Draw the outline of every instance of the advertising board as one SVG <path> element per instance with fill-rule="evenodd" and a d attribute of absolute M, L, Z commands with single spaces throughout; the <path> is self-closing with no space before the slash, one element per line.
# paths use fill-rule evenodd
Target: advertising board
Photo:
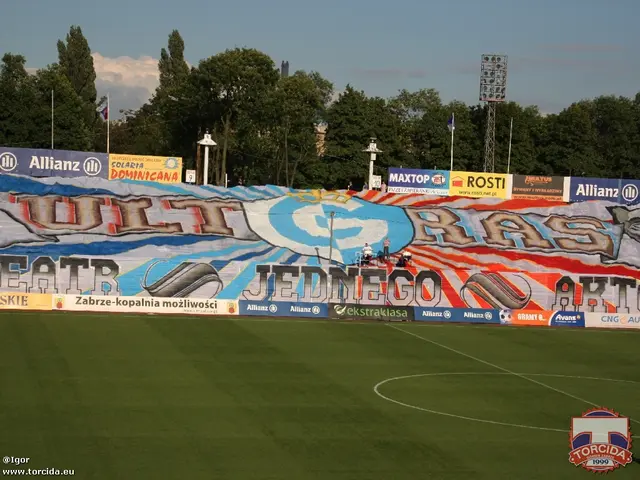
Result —
<path fill-rule="evenodd" d="M 590 312 L 584 314 L 586 318 L 586 328 L 599 328 L 622 329 L 640 329 L 640 314 L 608 313 L 600 313 Z"/>
<path fill-rule="evenodd" d="M 121 180 L 126 179 L 140 181 L 147 181 L 170 184 L 181 183 L 182 179 L 182 158 L 176 157 L 147 156 L 143 155 L 114 154 L 109 154 L 109 180 Z"/>
<path fill-rule="evenodd" d="M 549 311 L 539 310 L 522 310 L 506 311 L 500 311 L 501 319 L 501 323 L 509 325 L 524 326 L 555 326 L 578 327 L 585 327 L 585 320 L 584 313 L 580 312 Z"/>
<path fill-rule="evenodd" d="M 378 320 L 396 322 L 402 322 L 413 321 L 414 316 L 412 307 L 364 305 L 360 304 L 333 304 L 332 302 L 329 306 L 329 318 L 334 319 L 365 320 Z"/>
<path fill-rule="evenodd" d="M 241 300 L 239 303 L 239 315 L 260 316 L 294 317 L 327 318 L 328 314 L 328 306 L 324 303 L 305 303 L 289 302 L 247 301 Z"/>
<path fill-rule="evenodd" d="M 621 204 L 635 204 L 640 202 L 640 180 L 612 179 L 591 178 L 577 177 L 571 177 L 569 184 L 569 202 L 578 202 L 590 200 L 604 200 L 614 202 Z"/>
<path fill-rule="evenodd" d="M 51 294 L 0 292 L 0 310 L 51 310 Z"/>
<path fill-rule="evenodd" d="M 500 324 L 499 310 L 465 308 L 445 308 L 433 307 L 429 308 L 421 307 L 414 307 L 414 317 L 415 321 L 426 322 L 467 323 Z"/>
<path fill-rule="evenodd" d="M 103 153 L 84 152 L 61 150 L 32 149 L 8 147 L 0 147 L 0 173 L 9 173 L 37 177 L 64 177 L 68 178 L 81 177 L 89 177 L 108 178 L 108 155 Z"/>
<path fill-rule="evenodd" d="M 540 199 L 557 200 L 561 201 L 564 199 L 565 185 L 565 177 L 551 176 L 517 175 L 512 175 L 512 181 L 511 198 L 516 199 L 526 199 L 533 200 Z"/>
<path fill-rule="evenodd" d="M 481 198 L 499 198 L 506 199 L 509 193 L 508 182 L 510 175 L 504 174 L 452 171 L 449 185 L 449 195 L 454 196 L 463 196 Z"/>
<path fill-rule="evenodd" d="M 237 301 L 229 300 L 202 299 L 192 298 L 164 298 L 90 295 L 48 295 L 51 302 L 49 309 L 71 311 L 137 313 L 173 314 L 180 315 L 184 314 L 205 315 L 238 315 Z"/>
<path fill-rule="evenodd" d="M 387 191 L 391 193 L 415 193 L 446 196 L 449 192 L 449 186 L 450 172 L 445 170 L 431 170 L 413 169 L 389 168 L 388 186 Z"/>

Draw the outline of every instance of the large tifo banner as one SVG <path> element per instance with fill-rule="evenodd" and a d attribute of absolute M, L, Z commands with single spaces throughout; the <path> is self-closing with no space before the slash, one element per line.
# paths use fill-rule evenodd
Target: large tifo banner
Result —
<path fill-rule="evenodd" d="M 628 325 L 640 309 L 637 280 L 640 276 L 640 209 L 603 201 L 558 205 L 547 201 L 452 198 L 417 195 L 400 195 L 371 191 L 357 193 L 293 190 L 272 186 L 230 189 L 114 181 L 99 178 L 39 179 L 4 174 L 0 183 L 0 292 L 51 295 L 56 308 L 99 311 L 216 314 L 268 314 L 340 318 L 360 318 L 369 315 L 388 320 L 467 319 L 516 324 L 581 323 L 575 312 L 611 316 Z M 393 262 L 363 267 L 356 265 L 365 242 L 379 254 L 388 238 Z M 403 250 L 413 255 L 408 268 L 397 268 L 394 264 Z"/>
<path fill-rule="evenodd" d="M 103 153 L 82 152 L 61 150 L 52 150 L 6 147 L 0 147 L 0 173 L 9 173 L 37 177 L 59 177 L 72 178 L 85 177 L 108 178 L 109 168 L 108 155 Z"/>
<path fill-rule="evenodd" d="M 149 181 L 163 183 L 174 184 L 182 182 L 182 158 L 178 157 L 166 157 L 120 154 L 109 154 L 109 179 L 121 180 L 126 179 L 141 181 Z"/>

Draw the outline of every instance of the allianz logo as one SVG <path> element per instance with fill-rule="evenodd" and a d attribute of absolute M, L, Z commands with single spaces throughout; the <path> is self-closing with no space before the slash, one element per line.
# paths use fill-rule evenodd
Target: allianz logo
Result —
<path fill-rule="evenodd" d="M 451 318 L 451 311 L 447 310 L 442 311 L 426 310 L 422 310 L 422 314 L 420 315 L 423 317 L 434 318 L 444 318 L 448 319 Z"/>
<path fill-rule="evenodd" d="M 602 187 L 596 184 L 587 184 L 581 183 L 577 185 L 576 191 L 576 195 L 583 196 L 601 198 L 618 198 L 620 195 L 626 202 L 632 202 L 636 200 L 640 194 L 638 187 L 634 184 L 626 184 L 620 188 L 610 187 Z"/>
<path fill-rule="evenodd" d="M 290 308 L 290 312 L 295 313 L 311 313 L 317 315 L 320 313 L 320 307 L 316 305 L 312 307 L 303 306 L 297 305 L 291 305 Z"/>
<path fill-rule="evenodd" d="M 40 170 L 65 171 L 83 173 L 88 176 L 97 176 L 102 170 L 102 163 L 97 157 L 87 157 L 84 161 L 74 160 L 60 160 L 53 157 L 45 156 L 34 156 L 31 157 L 28 169 L 31 170 L 35 169 Z M 17 169 L 18 165 L 18 159 L 12 152 L 3 152 L 0 156 L 0 170 L 9 173 Z"/>

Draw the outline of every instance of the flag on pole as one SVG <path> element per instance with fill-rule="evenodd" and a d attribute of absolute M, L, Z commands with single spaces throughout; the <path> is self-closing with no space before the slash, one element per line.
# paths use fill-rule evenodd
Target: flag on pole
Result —
<path fill-rule="evenodd" d="M 109 117 L 109 108 L 108 103 L 107 105 L 100 107 L 99 107 L 98 111 L 104 121 L 108 121 Z"/>
<path fill-rule="evenodd" d="M 450 132 L 453 132 L 455 129 L 455 118 L 453 113 L 452 113 L 448 121 L 448 128 Z"/>

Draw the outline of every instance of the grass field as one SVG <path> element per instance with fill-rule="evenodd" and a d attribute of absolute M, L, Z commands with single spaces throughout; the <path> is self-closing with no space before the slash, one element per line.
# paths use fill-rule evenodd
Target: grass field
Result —
<path fill-rule="evenodd" d="M 371 479 L 580 479 L 594 476 L 568 463 L 570 418 L 598 404 L 640 420 L 640 332 L 405 324 L 353 323 L 150 316 L 11 313 L 0 314 L 0 367 L 3 375 L 0 396 L 0 449 L 4 456 L 30 457 L 28 468 L 72 468 L 79 479 L 317 479 L 348 480 Z M 618 480 L 640 478 L 639 462 L 610 474 Z M 640 435 L 640 424 L 636 422 L 634 435 Z"/>

